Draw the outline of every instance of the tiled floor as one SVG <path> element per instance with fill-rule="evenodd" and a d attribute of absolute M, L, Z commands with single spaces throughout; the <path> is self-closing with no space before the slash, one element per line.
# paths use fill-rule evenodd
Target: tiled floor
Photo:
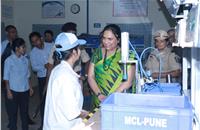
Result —
<path fill-rule="evenodd" d="M 3 91 L 1 91 L 1 130 L 10 130 L 7 127 L 8 123 L 8 119 L 7 114 L 5 110 L 5 100 Z M 34 87 L 35 91 L 34 95 L 31 98 L 30 96 L 29 112 L 30 117 L 32 118 L 33 115 L 36 109 L 39 102 L 39 97 L 37 89 L 37 87 Z M 36 124 L 34 125 L 29 125 L 29 130 L 37 130 L 39 128 L 40 124 L 40 114 L 38 114 L 38 116 L 34 119 L 32 120 L 34 120 Z M 84 109 L 89 110 L 90 108 L 90 104 L 91 98 L 89 97 L 85 97 L 84 100 Z M 21 130 L 21 125 L 20 118 L 18 118 L 18 130 Z"/>

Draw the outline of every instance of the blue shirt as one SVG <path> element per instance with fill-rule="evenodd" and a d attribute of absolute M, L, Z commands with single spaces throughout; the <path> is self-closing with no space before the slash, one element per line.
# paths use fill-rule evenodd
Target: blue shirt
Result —
<path fill-rule="evenodd" d="M 15 54 L 10 55 L 5 61 L 4 74 L 4 80 L 8 80 L 9 81 L 10 89 L 17 92 L 24 92 L 28 90 L 29 90 L 29 76 L 30 78 L 29 64 L 28 59 L 24 56 L 17 57 Z"/>
<path fill-rule="evenodd" d="M 48 58 L 51 51 L 51 48 L 53 47 L 46 45 L 49 43 L 44 43 L 44 48 L 42 49 L 40 49 L 36 47 L 33 48 L 30 53 L 30 58 L 31 64 L 33 71 L 37 72 L 37 77 L 43 78 L 41 77 L 46 77 L 47 69 L 45 68 L 45 64 L 49 63 L 48 62 Z"/>

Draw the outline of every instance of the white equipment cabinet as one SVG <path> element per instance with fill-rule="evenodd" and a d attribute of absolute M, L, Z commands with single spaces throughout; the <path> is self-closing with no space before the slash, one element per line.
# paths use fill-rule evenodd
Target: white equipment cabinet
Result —
<path fill-rule="evenodd" d="M 183 48 L 183 56 L 182 77 L 182 83 L 184 93 L 189 96 L 189 97 L 194 108 L 194 121 L 193 130 L 200 130 L 200 0 L 159 0 L 163 2 L 164 2 L 165 5 L 168 11 L 171 15 L 173 17 L 177 19 L 178 23 L 176 27 L 177 38 L 178 42 L 173 44 L 173 46 L 179 46 Z"/>
<path fill-rule="evenodd" d="M 191 100 L 191 102 L 194 108 L 194 121 L 193 130 L 200 130 L 200 0 L 174 0 L 168 1 L 170 0 L 164 0 L 166 6 L 173 17 L 179 19 L 176 27 L 177 37 L 178 43 L 174 43 L 173 45 L 175 46 L 179 46 L 183 48 L 183 64 L 182 68 L 183 82 L 183 90 L 185 94 L 189 96 Z"/>

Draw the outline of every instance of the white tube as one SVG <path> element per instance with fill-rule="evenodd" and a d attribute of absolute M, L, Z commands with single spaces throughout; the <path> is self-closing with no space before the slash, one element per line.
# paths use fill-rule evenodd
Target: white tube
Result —
<path fill-rule="evenodd" d="M 122 63 L 127 63 L 127 62 L 129 58 L 129 33 L 127 32 L 122 32 L 121 35 L 121 59 Z"/>

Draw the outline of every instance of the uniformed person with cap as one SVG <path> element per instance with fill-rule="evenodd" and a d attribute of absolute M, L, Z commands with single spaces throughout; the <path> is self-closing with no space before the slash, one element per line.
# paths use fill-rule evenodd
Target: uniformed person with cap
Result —
<path fill-rule="evenodd" d="M 152 75 L 153 79 L 159 79 L 159 72 L 161 72 L 160 82 L 164 83 L 168 81 L 167 80 L 170 76 L 171 82 L 179 82 L 181 73 L 181 70 L 180 57 L 173 53 L 170 48 L 167 47 L 169 37 L 166 31 L 160 30 L 158 31 L 156 31 L 154 35 L 155 47 L 158 50 L 153 50 L 155 51 L 151 52 L 145 65 L 146 70 L 149 70 L 151 73 L 151 77 Z M 160 61 L 161 59 L 161 63 Z M 161 70 L 160 68 L 161 66 Z"/>

